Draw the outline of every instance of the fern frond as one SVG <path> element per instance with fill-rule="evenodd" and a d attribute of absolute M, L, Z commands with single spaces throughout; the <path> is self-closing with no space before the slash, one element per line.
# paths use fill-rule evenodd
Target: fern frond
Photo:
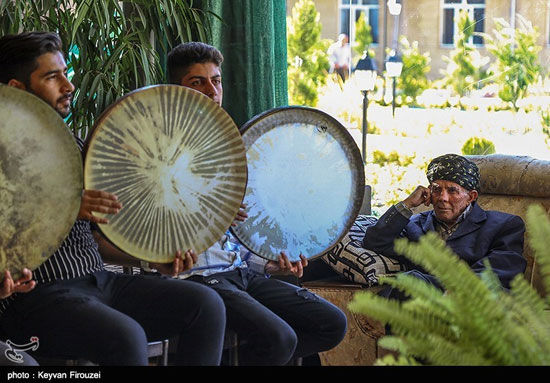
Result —
<path fill-rule="evenodd" d="M 451 310 L 451 302 L 449 299 L 445 299 L 443 292 L 434 286 L 410 275 L 404 274 L 399 274 L 394 277 L 379 277 L 379 283 L 389 285 L 406 293 L 411 297 L 426 301 L 430 303 L 434 310 L 438 310 L 441 314 L 442 318 L 445 314 L 444 313 Z"/>
<path fill-rule="evenodd" d="M 413 358 L 400 355 L 396 359 L 394 355 L 389 354 L 380 359 L 376 360 L 374 365 L 377 366 L 414 366 L 421 365 Z"/>
<path fill-rule="evenodd" d="M 456 256 L 435 233 L 431 232 L 422 237 L 418 243 L 413 243 L 406 240 L 395 240 L 395 249 L 416 263 L 421 265 L 433 275 L 437 276 L 438 280 L 446 289 L 449 295 L 453 295 L 453 300 L 457 306 L 456 310 L 464 311 L 464 316 L 470 318 L 480 316 L 497 318 L 503 315 L 502 311 L 492 292 L 476 274 L 472 272 L 468 265 Z"/>
<path fill-rule="evenodd" d="M 509 343 L 510 354 L 514 356 L 516 365 L 538 365 L 550 363 L 550 324 L 546 318 L 544 318 L 543 311 L 539 311 L 521 301 L 517 300 L 514 295 L 505 295 L 501 296 L 501 302 L 508 310 L 508 315 L 505 322 L 501 324 L 501 336 Z"/>
<path fill-rule="evenodd" d="M 502 286 L 500 281 L 498 277 L 492 268 L 489 261 L 485 258 L 484 263 L 485 269 L 478 275 L 482 281 L 488 288 L 493 294 L 497 294 L 502 291 Z"/>
<path fill-rule="evenodd" d="M 409 346 L 413 351 L 418 353 L 422 352 L 426 360 L 433 365 L 455 365 L 459 366 L 472 365 L 480 366 L 492 364 L 491 360 L 484 357 L 481 347 L 472 347 L 472 344 L 465 345 L 459 341 L 455 342 L 440 336 L 433 334 L 429 334 L 427 338 L 420 341 L 416 342 L 416 347 Z M 413 340 L 407 339 L 407 342 L 413 342 Z"/>
<path fill-rule="evenodd" d="M 540 267 L 543 283 L 544 290 L 547 297 L 546 301 L 550 303 L 550 220 L 541 205 L 530 205 L 527 210 L 526 217 L 526 225 L 529 243 L 534 252 L 537 263 Z"/>
<path fill-rule="evenodd" d="M 546 309 L 550 308 L 535 290 L 531 286 L 528 282 L 523 275 L 518 275 L 510 282 L 510 293 L 512 297 L 514 297 L 516 301 L 538 313 L 542 313 Z"/>

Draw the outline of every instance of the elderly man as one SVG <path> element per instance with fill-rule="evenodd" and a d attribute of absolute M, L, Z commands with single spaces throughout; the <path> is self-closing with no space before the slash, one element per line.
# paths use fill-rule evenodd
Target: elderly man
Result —
<path fill-rule="evenodd" d="M 404 200 L 393 206 L 372 226 L 367 229 L 363 242 L 363 247 L 408 264 L 411 274 L 441 288 L 437 280 L 403 257 L 396 254 L 393 248 L 394 240 L 403 236 L 411 241 L 418 241 L 420 237 L 430 231 L 436 231 L 451 249 L 477 273 L 484 269 L 484 261 L 487 260 L 505 288 L 509 288 L 510 282 L 516 275 L 525 272 L 526 262 L 522 255 L 525 226 L 520 217 L 496 211 L 485 211 L 476 202 L 480 188 L 480 176 L 478 167 L 472 162 L 461 156 L 453 154 L 447 154 L 431 160 L 427 171 L 428 187 L 418 186 L 413 193 Z M 392 298 L 403 299 L 402 293 L 389 288 L 380 294 Z M 423 205 L 433 205 L 433 210 L 414 215 L 411 209 Z"/>

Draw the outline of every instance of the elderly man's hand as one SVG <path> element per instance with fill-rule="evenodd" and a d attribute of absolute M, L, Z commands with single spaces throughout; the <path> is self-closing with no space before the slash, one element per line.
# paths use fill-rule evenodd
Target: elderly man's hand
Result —
<path fill-rule="evenodd" d="M 96 190 L 84 190 L 82 195 L 80 208 L 77 219 L 82 219 L 97 223 L 106 224 L 109 222 L 107 218 L 100 218 L 93 215 L 92 212 L 96 212 L 108 214 L 114 214 L 118 213 L 122 206 L 115 195 L 104 191 Z"/>
<path fill-rule="evenodd" d="M 407 207 L 411 209 L 419 206 L 423 204 L 428 207 L 431 203 L 431 192 L 429 188 L 419 185 L 403 202 Z"/>
<path fill-rule="evenodd" d="M 306 257 L 300 254 L 300 261 L 292 262 L 291 263 L 287 256 L 284 252 L 281 252 L 277 262 L 273 261 L 268 261 L 265 267 L 265 272 L 269 274 L 291 274 L 299 278 L 303 277 L 303 269 L 308 265 L 308 261 Z"/>

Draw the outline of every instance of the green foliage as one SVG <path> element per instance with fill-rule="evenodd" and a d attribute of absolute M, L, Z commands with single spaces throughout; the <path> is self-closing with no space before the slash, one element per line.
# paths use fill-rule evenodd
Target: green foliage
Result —
<path fill-rule="evenodd" d="M 294 105 L 305 105 L 315 107 L 318 100 L 318 87 L 326 84 L 327 74 L 330 67 L 327 51 L 331 41 L 321 39 L 321 25 L 319 21 L 320 17 L 312 0 L 299 0 L 292 9 L 291 15 L 287 21 L 288 76 L 289 104 Z"/>
<path fill-rule="evenodd" d="M 416 104 L 416 97 L 431 86 L 427 76 L 431 69 L 429 65 L 431 60 L 429 52 L 423 53 L 419 52 L 418 41 L 414 41 L 411 45 L 405 36 L 401 36 L 400 41 L 402 59 L 403 63 L 403 67 L 401 75 L 398 80 L 398 87 L 406 100 L 409 96 L 412 100 L 412 104 Z"/>
<path fill-rule="evenodd" d="M 444 76 L 443 80 L 443 84 L 452 88 L 457 95 L 462 96 L 467 94 L 473 89 L 479 86 L 489 75 L 487 71 L 483 69 L 488 62 L 488 58 L 481 56 L 475 46 L 470 40 L 474 33 L 474 22 L 469 16 L 467 11 L 461 10 L 458 15 L 457 32 L 454 48 L 449 57 L 444 56 L 443 59 L 448 63 L 446 69 L 442 72 Z"/>
<path fill-rule="evenodd" d="M 494 143 L 489 140 L 485 138 L 475 137 L 471 137 L 463 145 L 461 150 L 463 155 L 482 155 L 493 154 L 496 152 Z"/>
<path fill-rule="evenodd" d="M 401 156 L 397 151 L 393 150 L 387 155 L 383 152 L 379 150 L 375 150 L 373 153 L 373 163 L 383 166 L 389 163 L 394 163 L 400 166 L 408 166 L 413 163 L 415 156 L 407 156 L 405 155 Z"/>
<path fill-rule="evenodd" d="M 538 63 L 538 54 L 542 48 L 537 44 L 538 30 L 532 24 L 520 15 L 517 15 L 518 28 L 513 29 L 508 22 L 503 19 L 495 19 L 495 24 L 494 37 L 485 34 L 488 51 L 495 56 L 496 60 L 495 65 L 495 71 L 500 88 L 499 97 L 504 101 L 512 103 L 513 107 L 516 111 L 519 109 L 517 102 L 526 95 L 530 84 L 534 84 L 537 80 L 541 69 Z"/>
<path fill-rule="evenodd" d="M 501 288 L 498 279 L 487 262 L 485 271 L 478 276 L 446 246 L 436 233 L 431 232 L 421 238 L 418 243 L 410 243 L 405 239 L 396 240 L 395 248 L 397 252 L 404 255 L 423 267 L 440 281 L 445 288 L 443 292 L 419 279 L 403 274 L 392 277 L 379 278 L 381 282 L 389 284 L 406 292 L 412 298 L 403 303 L 383 298 L 372 293 L 357 293 L 349 307 L 354 312 L 361 313 L 390 324 L 395 335 L 381 338 L 380 346 L 399 352 L 398 360 L 391 354 L 376 362 L 380 364 L 418 364 L 420 360 L 430 365 L 550 365 L 550 324 L 549 319 L 550 297 L 543 298 L 528 284 L 523 275 L 516 276 L 512 282 L 510 292 Z M 542 207 L 534 205 L 529 207 L 527 215 L 527 229 L 529 241 L 539 265 L 546 294 L 550 293 L 550 221 Z"/>
<path fill-rule="evenodd" d="M 374 58 L 375 56 L 375 51 L 369 48 L 373 41 L 371 26 L 367 23 L 366 16 L 364 12 L 362 12 L 359 18 L 356 22 L 355 27 L 355 43 L 353 49 L 358 56 L 362 56 L 364 51 L 368 51 L 369 57 Z"/>
<path fill-rule="evenodd" d="M 74 132 L 80 131 L 80 136 L 84 137 L 96 117 L 121 96 L 136 88 L 164 82 L 164 57 L 173 46 L 181 42 L 200 39 L 204 41 L 208 32 L 207 13 L 193 7 L 191 2 L 183 0 L 104 0 L 100 1 L 86 0 L 44 0 L 40 1 L 0 1 L 0 34 L 38 30 L 58 32 L 63 42 L 70 77 L 76 88 L 73 113 L 67 119 Z"/>
<path fill-rule="evenodd" d="M 540 115 L 541 113 L 541 121 L 542 131 L 545 136 L 545 141 L 548 143 L 550 140 L 550 110 L 546 109 L 548 110 L 541 110 Z"/>

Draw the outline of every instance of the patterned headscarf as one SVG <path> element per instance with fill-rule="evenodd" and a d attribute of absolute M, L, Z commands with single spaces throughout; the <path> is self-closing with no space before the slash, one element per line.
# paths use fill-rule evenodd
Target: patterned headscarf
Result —
<path fill-rule="evenodd" d="M 469 190 L 480 190 L 480 173 L 476 164 L 469 160 L 461 156 L 454 154 L 446 154 L 433 159 L 428 166 L 427 175 L 428 181 L 431 183 L 436 180 L 444 180 L 454 182 Z"/>

